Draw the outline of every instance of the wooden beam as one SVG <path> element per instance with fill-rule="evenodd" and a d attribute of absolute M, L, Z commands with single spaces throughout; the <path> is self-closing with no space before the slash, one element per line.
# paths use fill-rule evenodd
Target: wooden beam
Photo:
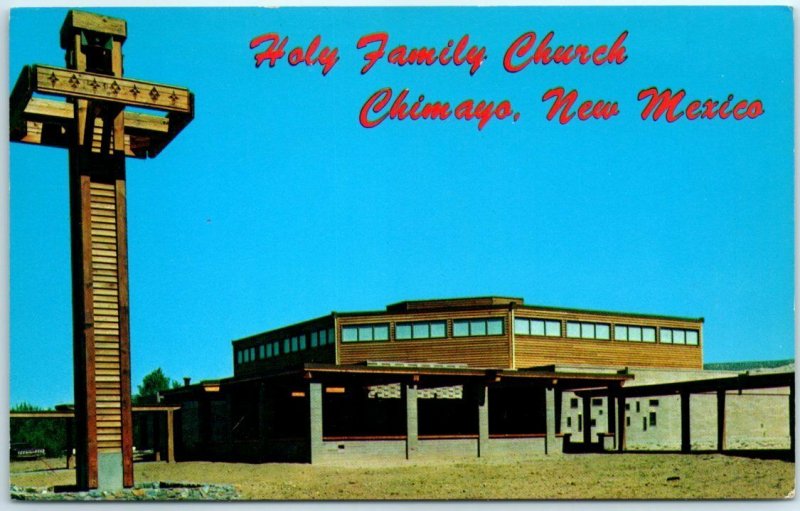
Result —
<path fill-rule="evenodd" d="M 68 148 L 70 143 L 67 134 L 69 125 L 74 119 L 74 105 L 63 101 L 33 97 L 29 99 L 12 120 L 10 137 L 12 141 L 52 147 Z M 135 112 L 123 112 L 124 132 L 124 152 L 127 157 L 141 158 L 154 157 L 162 151 L 172 140 L 191 120 L 191 116 L 185 114 L 171 113 L 165 116 Z"/>
<path fill-rule="evenodd" d="M 701 393 L 715 392 L 722 387 L 728 390 L 739 390 L 787 387 L 794 382 L 795 375 L 794 371 L 778 373 L 750 374 L 742 374 L 731 377 L 716 378 L 634 386 L 621 388 L 619 392 L 629 398 L 674 395 L 682 392 Z M 604 396 L 609 394 L 609 390 L 605 388 L 588 389 L 578 391 L 579 396 Z"/>
<path fill-rule="evenodd" d="M 180 406 L 161 406 L 135 405 L 131 407 L 133 412 L 166 412 L 178 410 L 180 409 Z"/>
<path fill-rule="evenodd" d="M 119 152 L 119 145 L 115 149 L 115 159 L 117 163 L 116 175 L 114 181 L 114 190 L 116 206 L 116 239 L 118 291 L 117 298 L 119 325 L 119 365 L 121 412 L 121 447 L 123 454 L 123 487 L 132 487 L 134 483 L 133 460 L 133 430 L 131 401 L 129 303 L 128 260 L 127 237 L 127 211 L 125 163 L 124 158 Z M 114 130 L 115 142 L 123 138 L 123 121 L 121 112 L 116 116 Z"/>
<path fill-rule="evenodd" d="M 26 115 L 26 118 L 41 121 L 70 123 L 74 118 L 74 108 L 73 104 L 62 101 L 44 98 L 32 97 L 25 106 L 23 111 Z M 151 131 L 165 134 L 169 132 L 169 117 L 135 112 L 124 112 L 126 132 L 132 129 L 136 129 L 144 131 Z"/>
<path fill-rule="evenodd" d="M 114 36 L 115 40 L 124 41 L 126 37 L 127 33 L 126 21 L 124 19 L 116 18 L 78 10 L 70 10 L 62 28 L 62 38 L 72 33 L 76 29 L 82 29 Z"/>
<path fill-rule="evenodd" d="M 30 418 L 39 419 L 62 418 L 74 418 L 74 411 L 39 411 L 37 412 L 10 412 L 9 415 L 11 419 L 23 419 Z M 132 406 L 132 410 L 134 413 L 145 412 L 166 412 L 179 410 L 181 406 Z"/>
<path fill-rule="evenodd" d="M 63 101 L 39 98 L 31 98 L 24 107 L 24 112 L 27 117 L 45 119 L 51 118 L 63 121 L 64 123 L 71 122 L 74 118 L 74 105 Z"/>
<path fill-rule="evenodd" d="M 74 418 L 74 412 L 52 412 L 43 411 L 39 412 L 10 412 L 10 419 L 25 419 L 34 418 L 39 419 L 48 418 Z"/>
<path fill-rule="evenodd" d="M 175 463 L 174 444 L 174 413 L 171 409 L 167 411 L 167 463 Z"/>
<path fill-rule="evenodd" d="M 11 140 L 14 141 L 14 134 L 19 131 L 24 129 L 24 122 L 23 113 L 32 96 L 31 77 L 31 71 L 30 66 L 24 66 L 11 93 L 9 104 L 9 116 Z"/>
<path fill-rule="evenodd" d="M 33 92 L 115 103 L 131 106 L 192 114 L 192 106 L 189 98 L 190 92 L 184 87 L 132 79 L 43 65 L 32 65 L 32 73 L 31 88 Z"/>

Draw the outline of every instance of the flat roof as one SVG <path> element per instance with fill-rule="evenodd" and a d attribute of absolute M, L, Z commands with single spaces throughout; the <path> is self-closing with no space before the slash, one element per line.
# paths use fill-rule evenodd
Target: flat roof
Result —
<path fill-rule="evenodd" d="M 502 309 L 511 307 L 524 310 L 574 313 L 652 319 L 660 319 L 691 322 L 705 322 L 703 317 L 688 317 L 643 313 L 560 307 L 524 304 L 524 298 L 512 297 L 492 296 L 484 296 L 432 299 L 406 300 L 387 305 L 384 310 L 333 312 L 329 314 L 268 330 L 236 339 L 230 342 L 235 344 L 263 336 L 273 334 L 283 330 L 289 330 L 309 324 L 322 321 L 328 318 L 336 317 L 379 316 L 389 314 L 410 314 L 426 312 L 440 312 L 489 308 Z"/>
<path fill-rule="evenodd" d="M 730 377 L 694 380 L 625 387 L 616 390 L 613 395 L 629 398 L 661 396 L 684 393 L 706 393 L 718 391 L 763 389 L 764 388 L 792 387 L 795 383 L 795 372 L 749 374 L 745 373 Z M 610 394 L 602 389 L 594 389 L 577 393 L 583 397 L 597 396 L 604 396 Z"/>
<path fill-rule="evenodd" d="M 274 371 L 253 375 L 226 378 L 220 382 L 223 386 L 241 384 L 266 379 L 301 379 L 305 381 L 324 377 L 334 379 L 338 378 L 361 379 L 361 384 L 384 384 L 396 378 L 418 382 L 423 386 L 443 386 L 463 384 L 470 381 L 498 382 L 537 383 L 560 386 L 565 389 L 582 389 L 621 385 L 625 382 L 634 379 L 634 375 L 620 373 L 582 372 L 559 372 L 538 368 L 520 370 L 464 367 L 432 367 L 428 365 L 414 365 L 400 366 L 392 365 L 382 366 L 362 364 L 353 364 L 343 365 L 307 362 L 289 367 L 278 368 Z"/>
<path fill-rule="evenodd" d="M 349 312 L 334 312 L 335 315 L 346 317 L 365 315 L 384 315 L 388 313 L 413 313 L 425 311 L 439 311 L 487 308 L 500 308 L 513 307 L 517 309 L 550 311 L 551 312 L 583 313 L 588 314 L 622 316 L 652 319 L 662 319 L 695 322 L 703 322 L 705 318 L 633 312 L 537 305 L 524 303 L 524 298 L 493 296 L 484 296 L 436 299 L 408 300 L 387 305 L 385 310 L 355 311 Z"/>
<path fill-rule="evenodd" d="M 385 306 L 387 312 L 409 312 L 444 309 L 468 307 L 487 307 L 517 305 L 521 305 L 525 302 L 523 298 L 517 298 L 494 296 L 486 296 L 482 297 L 471 297 L 455 298 L 433 299 L 409 300 L 399 302 Z"/>

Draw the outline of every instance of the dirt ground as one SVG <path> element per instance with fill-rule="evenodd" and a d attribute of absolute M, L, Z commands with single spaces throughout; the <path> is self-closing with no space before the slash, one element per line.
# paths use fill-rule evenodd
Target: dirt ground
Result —
<path fill-rule="evenodd" d="M 261 464 L 190 462 L 170 464 L 159 462 L 145 462 L 134 465 L 136 482 L 166 481 L 235 484 L 244 499 L 274 500 L 399 499 L 417 500 L 440 499 L 781 499 L 794 495 L 795 481 L 794 463 L 717 455 L 635 454 L 616 455 L 584 454 L 516 460 L 484 460 L 421 462 L 345 465 Z M 75 484 L 74 470 L 64 470 L 64 460 L 49 460 L 10 463 L 11 483 L 22 486 L 46 486 Z"/>

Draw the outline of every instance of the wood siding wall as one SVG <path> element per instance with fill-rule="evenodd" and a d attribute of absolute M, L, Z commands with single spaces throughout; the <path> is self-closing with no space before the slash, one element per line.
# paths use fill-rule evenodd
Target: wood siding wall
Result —
<path fill-rule="evenodd" d="M 582 365 L 652 367 L 702 369 L 702 321 L 686 319 L 575 311 L 496 307 L 486 309 L 376 314 L 372 313 L 336 315 L 334 320 L 335 352 L 328 345 L 269 359 L 235 365 L 235 376 L 253 375 L 272 368 L 311 362 L 354 364 L 370 361 L 465 364 L 470 367 L 489 368 L 523 368 L 545 365 Z M 615 325 L 656 327 L 657 331 L 661 327 L 698 330 L 700 344 L 693 346 L 613 340 Z M 504 325 L 504 334 L 495 336 L 453 337 L 453 319 L 502 318 Z M 395 327 L 398 322 L 447 321 L 447 334 L 446 338 L 396 340 Z M 513 318 L 559 320 L 562 326 L 562 337 L 548 337 L 514 334 Z M 381 324 L 389 323 L 389 341 L 342 342 L 342 328 L 347 326 Z M 566 321 L 578 321 L 609 324 L 611 340 L 574 339 L 566 337 Z M 320 322 L 310 322 L 237 341 L 235 349 L 258 345 L 268 339 L 280 339 L 324 327 Z"/>
<path fill-rule="evenodd" d="M 95 368 L 97 419 L 97 444 L 99 452 L 118 452 L 122 449 L 121 382 L 121 366 L 118 255 L 117 250 L 118 241 L 116 191 L 114 184 L 91 181 L 90 185 L 91 207 L 91 263 L 93 287 L 92 302 L 94 312 Z"/>
<path fill-rule="evenodd" d="M 327 363 L 331 364 L 335 363 L 335 349 L 331 343 L 321 347 L 311 348 L 301 351 L 281 355 L 277 357 L 261 359 L 246 363 L 238 364 L 234 361 L 234 376 L 239 377 L 258 375 L 275 368 L 298 366 L 303 363 Z M 256 353 L 258 357 L 258 348 L 256 348 Z"/>
<path fill-rule="evenodd" d="M 550 364 L 571 365 L 622 366 L 702 369 L 702 349 L 703 339 L 701 322 L 664 318 L 645 318 L 633 316 L 522 310 L 515 310 L 515 318 L 558 320 L 562 322 L 562 337 L 546 337 L 514 334 L 514 346 L 516 369 Z M 598 340 L 566 338 L 566 321 L 579 321 L 610 324 L 610 340 Z M 614 325 L 657 327 L 656 342 L 651 343 L 614 340 Z M 660 327 L 690 329 L 699 331 L 698 346 L 664 344 L 659 342 Z"/>
<path fill-rule="evenodd" d="M 356 317 L 337 317 L 336 333 L 337 341 L 337 364 L 351 364 L 369 361 L 424 362 L 441 363 L 457 363 L 466 364 L 471 367 L 492 368 L 510 368 L 509 334 L 511 325 L 508 320 L 509 311 L 505 310 L 482 310 L 449 312 L 377 315 Z M 452 334 L 452 321 L 447 321 L 447 338 L 407 340 L 395 340 L 395 323 L 460 319 L 499 318 L 504 319 L 504 334 L 499 336 L 460 337 L 454 338 Z M 343 325 L 390 323 L 390 341 L 356 342 L 341 343 Z"/>
<path fill-rule="evenodd" d="M 311 347 L 311 333 L 316 331 L 334 329 L 334 322 L 332 316 L 328 316 L 323 319 L 314 320 L 234 341 L 233 346 L 234 377 L 257 375 L 275 368 L 295 366 L 305 363 L 335 363 L 335 356 L 334 341 L 330 338 L 324 346 Z M 306 350 L 287 353 L 283 353 L 284 339 L 302 335 L 306 336 Z M 278 357 L 259 359 L 259 346 L 266 343 L 272 343 L 277 341 L 280 345 L 281 353 Z M 237 363 L 237 350 L 250 348 L 255 347 L 256 360 L 243 363 Z"/>
<path fill-rule="evenodd" d="M 699 346 L 663 345 L 649 343 L 558 338 L 532 338 L 517 335 L 515 341 L 516 360 L 517 368 L 523 368 L 550 364 L 571 365 L 621 366 L 668 368 L 702 369 L 702 351 Z"/>

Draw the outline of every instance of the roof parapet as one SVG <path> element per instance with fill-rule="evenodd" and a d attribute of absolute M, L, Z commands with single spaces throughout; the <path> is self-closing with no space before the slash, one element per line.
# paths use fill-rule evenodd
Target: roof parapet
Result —
<path fill-rule="evenodd" d="M 385 306 L 388 312 L 406 312 L 449 309 L 520 305 L 524 304 L 524 298 L 489 296 L 487 297 L 474 297 L 442 299 L 415 300 L 403 301 Z"/>

